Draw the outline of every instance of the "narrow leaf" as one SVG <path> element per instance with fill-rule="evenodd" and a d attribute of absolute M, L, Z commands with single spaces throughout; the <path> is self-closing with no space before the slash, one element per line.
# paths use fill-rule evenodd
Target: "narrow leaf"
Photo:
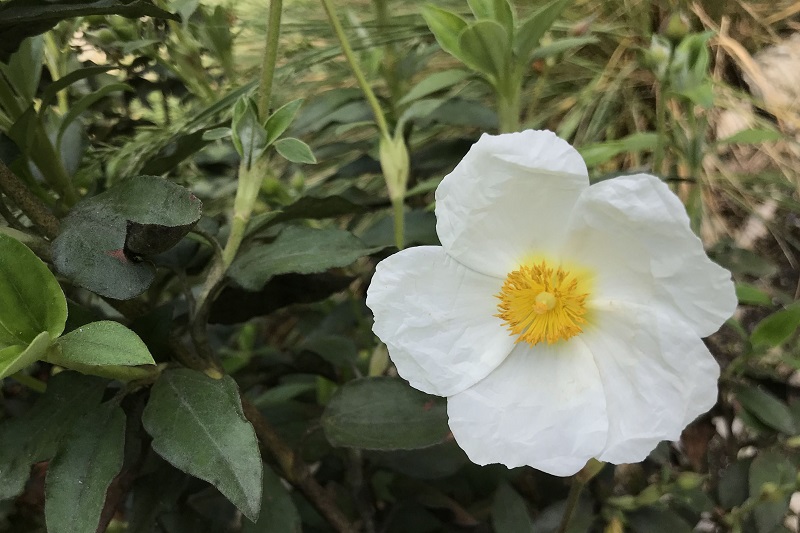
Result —
<path fill-rule="evenodd" d="M 531 53 L 538 47 L 541 39 L 561 14 L 571 0 L 553 0 L 531 14 L 520 26 L 515 37 L 514 50 L 519 61 L 523 62 L 527 62 L 530 58 Z"/>
<path fill-rule="evenodd" d="M 759 144 L 771 141 L 777 141 L 783 139 L 784 135 L 780 132 L 774 129 L 758 128 L 750 128 L 738 132 L 724 139 L 717 141 L 718 145 L 731 144 Z"/>
<path fill-rule="evenodd" d="M 303 99 L 296 99 L 282 106 L 273 113 L 267 120 L 265 124 L 265 129 L 267 133 L 267 146 L 276 141 L 287 129 L 290 126 L 303 102 Z"/>
<path fill-rule="evenodd" d="M 761 345 L 778 346 L 786 342 L 793 333 L 797 330 L 800 325 L 800 305 L 794 305 L 786 309 L 775 312 L 760 321 L 751 334 L 751 341 L 753 345 Z"/>
<path fill-rule="evenodd" d="M 54 533 L 92 532 L 97 529 L 106 498 L 106 490 L 122 467 L 125 436 L 125 415 L 121 408 L 112 403 L 107 403 L 90 412 L 75 424 L 49 466 L 46 481 L 45 515 L 48 531 Z"/>
<path fill-rule="evenodd" d="M 199 372 L 186 369 L 166 371 L 153 387 L 150 398 L 142 417 L 143 426 L 153 438 L 152 448 L 174 466 L 213 485 L 251 520 L 257 520 L 261 503 L 262 462 L 254 430 L 244 415 L 236 383 L 228 376 L 215 380 Z"/>
<path fill-rule="evenodd" d="M 464 70 L 458 69 L 451 69 L 439 72 L 435 72 L 419 82 L 413 87 L 398 101 L 398 105 L 404 105 L 429 95 L 451 87 L 459 83 L 469 77 L 470 73 Z"/>
<path fill-rule="evenodd" d="M 787 405 L 771 394 L 759 388 L 751 386 L 740 386 L 735 389 L 736 398 L 746 410 L 765 424 L 776 430 L 780 431 L 788 435 L 793 435 L 796 431 L 792 414 Z"/>
<path fill-rule="evenodd" d="M 106 96 L 114 92 L 121 91 L 134 92 L 133 87 L 124 83 L 112 83 L 92 92 L 70 106 L 69 110 L 62 120 L 58 131 L 56 145 L 60 145 L 62 137 L 71 123 L 92 105 Z"/>
<path fill-rule="evenodd" d="M 322 426 L 328 439 L 333 445 L 378 450 L 414 449 L 430 446 L 443 441 L 450 431 L 447 425 L 446 405 L 443 399 L 425 394 L 412 388 L 400 379 L 385 377 L 374 377 L 351 381 L 339 388 L 328 404 L 321 420 Z"/>
<path fill-rule="evenodd" d="M 296 163 L 316 164 L 317 160 L 309 146 L 302 141 L 296 138 L 289 137 L 278 140 L 274 144 L 276 151 L 283 157 L 289 161 Z"/>
<path fill-rule="evenodd" d="M 763 533 L 772 532 L 785 518 L 789 508 L 791 493 L 779 490 L 781 485 L 794 484 L 797 470 L 790 460 L 779 452 L 768 450 L 760 453 L 751 463 L 749 473 L 749 481 L 750 497 L 760 499 L 753 512 L 758 532 Z M 764 492 L 768 485 L 773 486 L 772 493 Z"/>

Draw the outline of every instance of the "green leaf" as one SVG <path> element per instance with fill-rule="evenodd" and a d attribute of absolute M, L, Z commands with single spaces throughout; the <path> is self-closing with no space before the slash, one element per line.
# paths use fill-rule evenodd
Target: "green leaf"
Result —
<path fill-rule="evenodd" d="M 213 141 L 222 139 L 230 137 L 232 134 L 231 129 L 227 127 L 220 127 L 207 130 L 202 133 L 202 141 Z"/>
<path fill-rule="evenodd" d="M 43 359 L 45 354 L 51 343 L 51 339 L 48 332 L 41 332 L 28 346 L 17 345 L 8 347 L 0 350 L 0 380 L 15 373 L 40 359 Z"/>
<path fill-rule="evenodd" d="M 742 385 L 735 387 L 734 391 L 736 398 L 745 409 L 765 424 L 772 428 L 788 435 L 792 435 L 796 433 L 793 417 L 787 405 L 771 394 L 759 388 L 751 386 Z"/>
<path fill-rule="evenodd" d="M 717 145 L 734 144 L 760 144 L 766 142 L 782 140 L 785 136 L 780 132 L 774 129 L 760 128 L 750 128 L 738 132 L 724 139 L 717 141 Z"/>
<path fill-rule="evenodd" d="M 266 128 L 259 122 L 257 106 L 249 96 L 243 96 L 234 107 L 231 126 L 231 130 L 233 143 L 242 160 L 242 164 L 247 168 L 251 167 L 254 162 L 268 146 Z"/>
<path fill-rule="evenodd" d="M 54 349 L 48 355 L 47 360 L 52 363 L 86 373 L 126 380 L 140 379 L 153 373 L 154 368 L 126 368 L 141 365 L 156 365 L 145 343 L 132 331 L 121 324 L 111 321 L 100 321 L 85 325 L 59 338 Z"/>
<path fill-rule="evenodd" d="M 117 67 L 111 65 L 106 66 L 95 66 L 78 69 L 67 74 L 50 84 L 42 93 L 40 105 L 40 113 L 56 99 L 58 92 L 81 80 L 95 76 L 109 71 Z"/>
<path fill-rule="evenodd" d="M 515 36 L 514 43 L 514 51 L 517 57 L 518 61 L 525 63 L 530 60 L 531 53 L 538 47 L 542 37 L 550 28 L 566 7 L 570 2 L 570 0 L 553 0 L 534 12 L 520 25 Z"/>
<path fill-rule="evenodd" d="M 431 74 L 412 87 L 398 102 L 398 105 L 404 105 L 442 90 L 453 86 L 461 82 L 470 76 L 470 72 L 460 69 L 450 69 Z"/>
<path fill-rule="evenodd" d="M 329 402 L 321 418 L 322 427 L 329 441 L 332 445 L 375 450 L 389 450 L 422 448 L 442 442 L 449 434 L 445 400 L 418 391 L 399 379 L 384 377 L 354 379 L 340 387 Z"/>
<path fill-rule="evenodd" d="M 76 423 L 48 467 L 46 482 L 45 514 L 48 531 L 54 533 L 92 532 L 97 529 L 109 486 L 122 467 L 125 438 L 125 414 L 119 406 L 110 402 L 91 411 Z"/>
<path fill-rule="evenodd" d="M 654 149 L 658 141 L 657 133 L 646 132 L 642 133 L 635 133 L 620 139 L 584 145 L 577 149 L 586 162 L 587 167 L 593 167 L 606 162 L 621 153 L 636 152 Z"/>
<path fill-rule="evenodd" d="M 740 304 L 759 305 L 766 306 L 772 304 L 772 298 L 766 293 L 755 285 L 743 282 L 736 282 L 735 287 L 737 298 Z"/>
<path fill-rule="evenodd" d="M 273 113 L 267 120 L 265 124 L 265 129 L 267 133 L 267 146 L 276 141 L 290 126 L 303 102 L 303 98 L 292 101 L 282 106 Z"/>
<path fill-rule="evenodd" d="M 47 267 L 32 251 L 23 244 L 9 236 L 0 233 L 0 350 L 13 345 L 27 346 L 43 332 L 47 332 L 51 338 L 56 338 L 63 332 L 67 314 L 66 300 L 59 284 Z"/>
<path fill-rule="evenodd" d="M 751 343 L 756 346 L 761 345 L 778 346 L 787 341 L 800 325 L 800 305 L 793 305 L 786 309 L 775 312 L 760 321 L 751 334 Z"/>
<path fill-rule="evenodd" d="M 527 509 L 524 499 L 506 483 L 502 483 L 497 489 L 492 507 L 492 523 L 494 531 L 512 533 L 534 533 L 533 524 Z"/>
<path fill-rule="evenodd" d="M 60 146 L 62 137 L 71 123 L 92 105 L 109 94 L 117 91 L 136 92 L 130 85 L 123 83 L 113 83 L 104 86 L 97 90 L 93 91 L 76 102 L 71 104 L 68 113 L 62 118 L 56 139 L 56 146 Z"/>
<path fill-rule="evenodd" d="M 633 532 L 638 533 L 692 533 L 694 528 L 675 512 L 669 509 L 664 509 L 653 507 L 646 507 L 628 514 L 627 518 L 628 524 Z"/>
<path fill-rule="evenodd" d="M 781 485 L 794 486 L 797 469 L 789 459 L 777 451 L 768 450 L 759 454 L 752 462 L 749 473 L 750 498 L 757 498 L 761 500 L 754 509 L 753 513 L 757 527 L 759 533 L 770 533 L 783 521 L 789 508 L 791 491 L 782 490 Z"/>
<path fill-rule="evenodd" d="M 301 533 L 302 527 L 300 515 L 288 491 L 280 479 L 271 468 L 265 468 L 262 491 L 261 511 L 257 523 L 246 519 L 243 521 L 241 533 Z"/>
<path fill-rule="evenodd" d="M 236 383 L 228 376 L 215 380 L 199 372 L 186 369 L 166 371 L 152 388 L 150 399 L 142 417 L 143 426 L 153 438 L 152 448 L 174 466 L 213 485 L 252 521 L 257 519 L 261 502 L 262 462 L 254 430 L 244 415 Z"/>
<path fill-rule="evenodd" d="M 141 258 L 167 251 L 179 242 L 200 218 L 202 205 L 198 198 L 181 186 L 155 176 L 138 176 L 121 182 L 104 192 L 81 202 L 62 221 L 61 232 L 52 245 L 54 265 L 60 273 L 77 284 L 103 296 L 119 299 L 129 299 L 145 291 L 154 278 L 154 267 Z"/>
<path fill-rule="evenodd" d="M 21 492 L 29 475 L 31 465 L 37 462 L 52 459 L 63 437 L 70 429 L 75 421 L 99 403 L 106 386 L 106 380 L 67 371 L 55 375 L 47 382 L 47 391 L 22 418 L 7 420 L 0 425 L 0 500 L 12 498 Z"/>
<path fill-rule="evenodd" d="M 269 279 L 279 274 L 292 273 L 300 273 L 304 274 L 322 272 L 331 268 L 347 266 L 359 258 L 383 249 L 368 247 L 356 237 L 347 231 L 335 229 L 318 229 L 296 226 L 290 226 L 283 230 L 274 242 L 252 247 L 239 256 L 232 265 L 228 275 L 240 285 L 247 290 L 260 290 Z"/>
<path fill-rule="evenodd" d="M 533 51 L 530 56 L 530 60 L 544 59 L 588 44 L 598 42 L 598 38 L 591 36 L 580 36 L 582 37 L 563 38 L 541 47 Z"/>
<path fill-rule="evenodd" d="M 461 59 L 468 65 L 483 73 L 496 79 L 502 79 L 506 74 L 509 64 L 510 55 L 509 36 L 505 29 L 498 23 L 492 20 L 482 20 L 471 25 L 464 30 L 459 37 L 459 46 L 461 53 Z"/>
<path fill-rule="evenodd" d="M 5 33 L 0 32 L 4 38 L 0 47 L 0 73 L 4 74 L 15 91 L 26 105 L 34 100 L 40 82 L 44 55 L 44 40 L 40 37 L 35 37 L 19 42 L 19 49 L 9 58 L 5 55 L 7 42 Z M 5 7 L 0 3 L 0 30 L 3 26 L 3 14 Z M 7 59 L 7 64 L 1 63 Z"/>
<path fill-rule="evenodd" d="M 19 46 L 26 37 L 41 34 L 53 28 L 60 21 L 76 17 L 92 15 L 120 15 L 131 18 L 150 17 L 178 20 L 177 16 L 161 9 L 146 0 L 10 0 L 0 3 L 0 33 L 3 37 L 0 47 L 0 61 L 5 61 Z"/>
<path fill-rule="evenodd" d="M 731 509 L 744 503 L 748 496 L 749 490 L 749 470 L 752 459 L 746 459 L 738 460 L 726 468 L 721 474 L 718 487 L 719 503 L 726 509 Z"/>
<path fill-rule="evenodd" d="M 478 19 L 488 19 L 499 23 L 504 27 L 508 35 L 513 35 L 514 31 L 514 14 L 511 6 L 507 0 L 468 0 L 469 6 L 474 16 Z"/>
<path fill-rule="evenodd" d="M 317 161 L 312 151 L 308 145 L 297 138 L 289 137 L 278 140 L 274 143 L 274 147 L 279 154 L 290 162 L 310 164 L 316 164 Z"/>
<path fill-rule="evenodd" d="M 462 31 L 467 28 L 467 22 L 455 13 L 440 8 L 430 4 L 422 6 L 422 15 L 431 31 L 442 49 L 457 58 L 461 60 L 461 53 L 459 43 L 459 37 Z"/>

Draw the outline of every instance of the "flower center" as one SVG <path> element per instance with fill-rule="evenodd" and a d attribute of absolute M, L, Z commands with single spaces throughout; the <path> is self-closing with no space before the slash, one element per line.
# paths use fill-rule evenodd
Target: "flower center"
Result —
<path fill-rule="evenodd" d="M 588 280 L 586 275 L 573 273 L 560 267 L 552 268 L 544 261 L 527 266 L 523 265 L 519 269 L 509 273 L 500 291 L 496 296 L 500 300 L 497 317 L 501 318 L 512 334 L 518 337 L 516 342 L 524 341 L 532 345 L 546 340 L 549 344 L 568 339 L 582 332 L 581 324 L 585 323 L 587 288 Z"/>

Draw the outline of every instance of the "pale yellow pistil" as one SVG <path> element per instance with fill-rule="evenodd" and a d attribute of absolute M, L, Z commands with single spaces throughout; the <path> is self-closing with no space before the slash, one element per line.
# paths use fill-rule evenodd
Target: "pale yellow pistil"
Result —
<path fill-rule="evenodd" d="M 517 336 L 516 342 L 524 341 L 532 345 L 546 340 L 549 344 L 568 339 L 582 332 L 581 324 L 585 323 L 587 283 L 583 276 L 572 273 L 560 267 L 556 268 L 548 267 L 546 260 L 528 266 L 524 265 L 508 274 L 500 292 L 496 297 L 500 299 L 498 316 L 508 328 L 511 334 Z"/>

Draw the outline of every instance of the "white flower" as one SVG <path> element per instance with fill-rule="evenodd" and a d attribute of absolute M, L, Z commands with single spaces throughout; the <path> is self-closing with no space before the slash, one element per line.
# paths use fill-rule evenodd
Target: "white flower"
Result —
<path fill-rule="evenodd" d="M 385 343 L 400 375 L 417 389 L 448 398 L 449 425 L 456 440 L 474 463 L 501 463 L 511 467 L 528 465 L 557 476 L 573 475 L 591 458 L 614 463 L 641 462 L 661 440 L 677 440 L 685 426 L 716 403 L 719 367 L 700 338 L 713 333 L 733 312 L 737 303 L 729 272 L 708 260 L 679 199 L 656 177 L 644 174 L 619 177 L 589 186 L 586 165 L 575 149 L 549 131 L 528 131 L 497 136 L 483 135 L 436 191 L 437 232 L 442 245 L 405 249 L 379 263 L 366 299 L 375 316 L 374 331 Z"/>

